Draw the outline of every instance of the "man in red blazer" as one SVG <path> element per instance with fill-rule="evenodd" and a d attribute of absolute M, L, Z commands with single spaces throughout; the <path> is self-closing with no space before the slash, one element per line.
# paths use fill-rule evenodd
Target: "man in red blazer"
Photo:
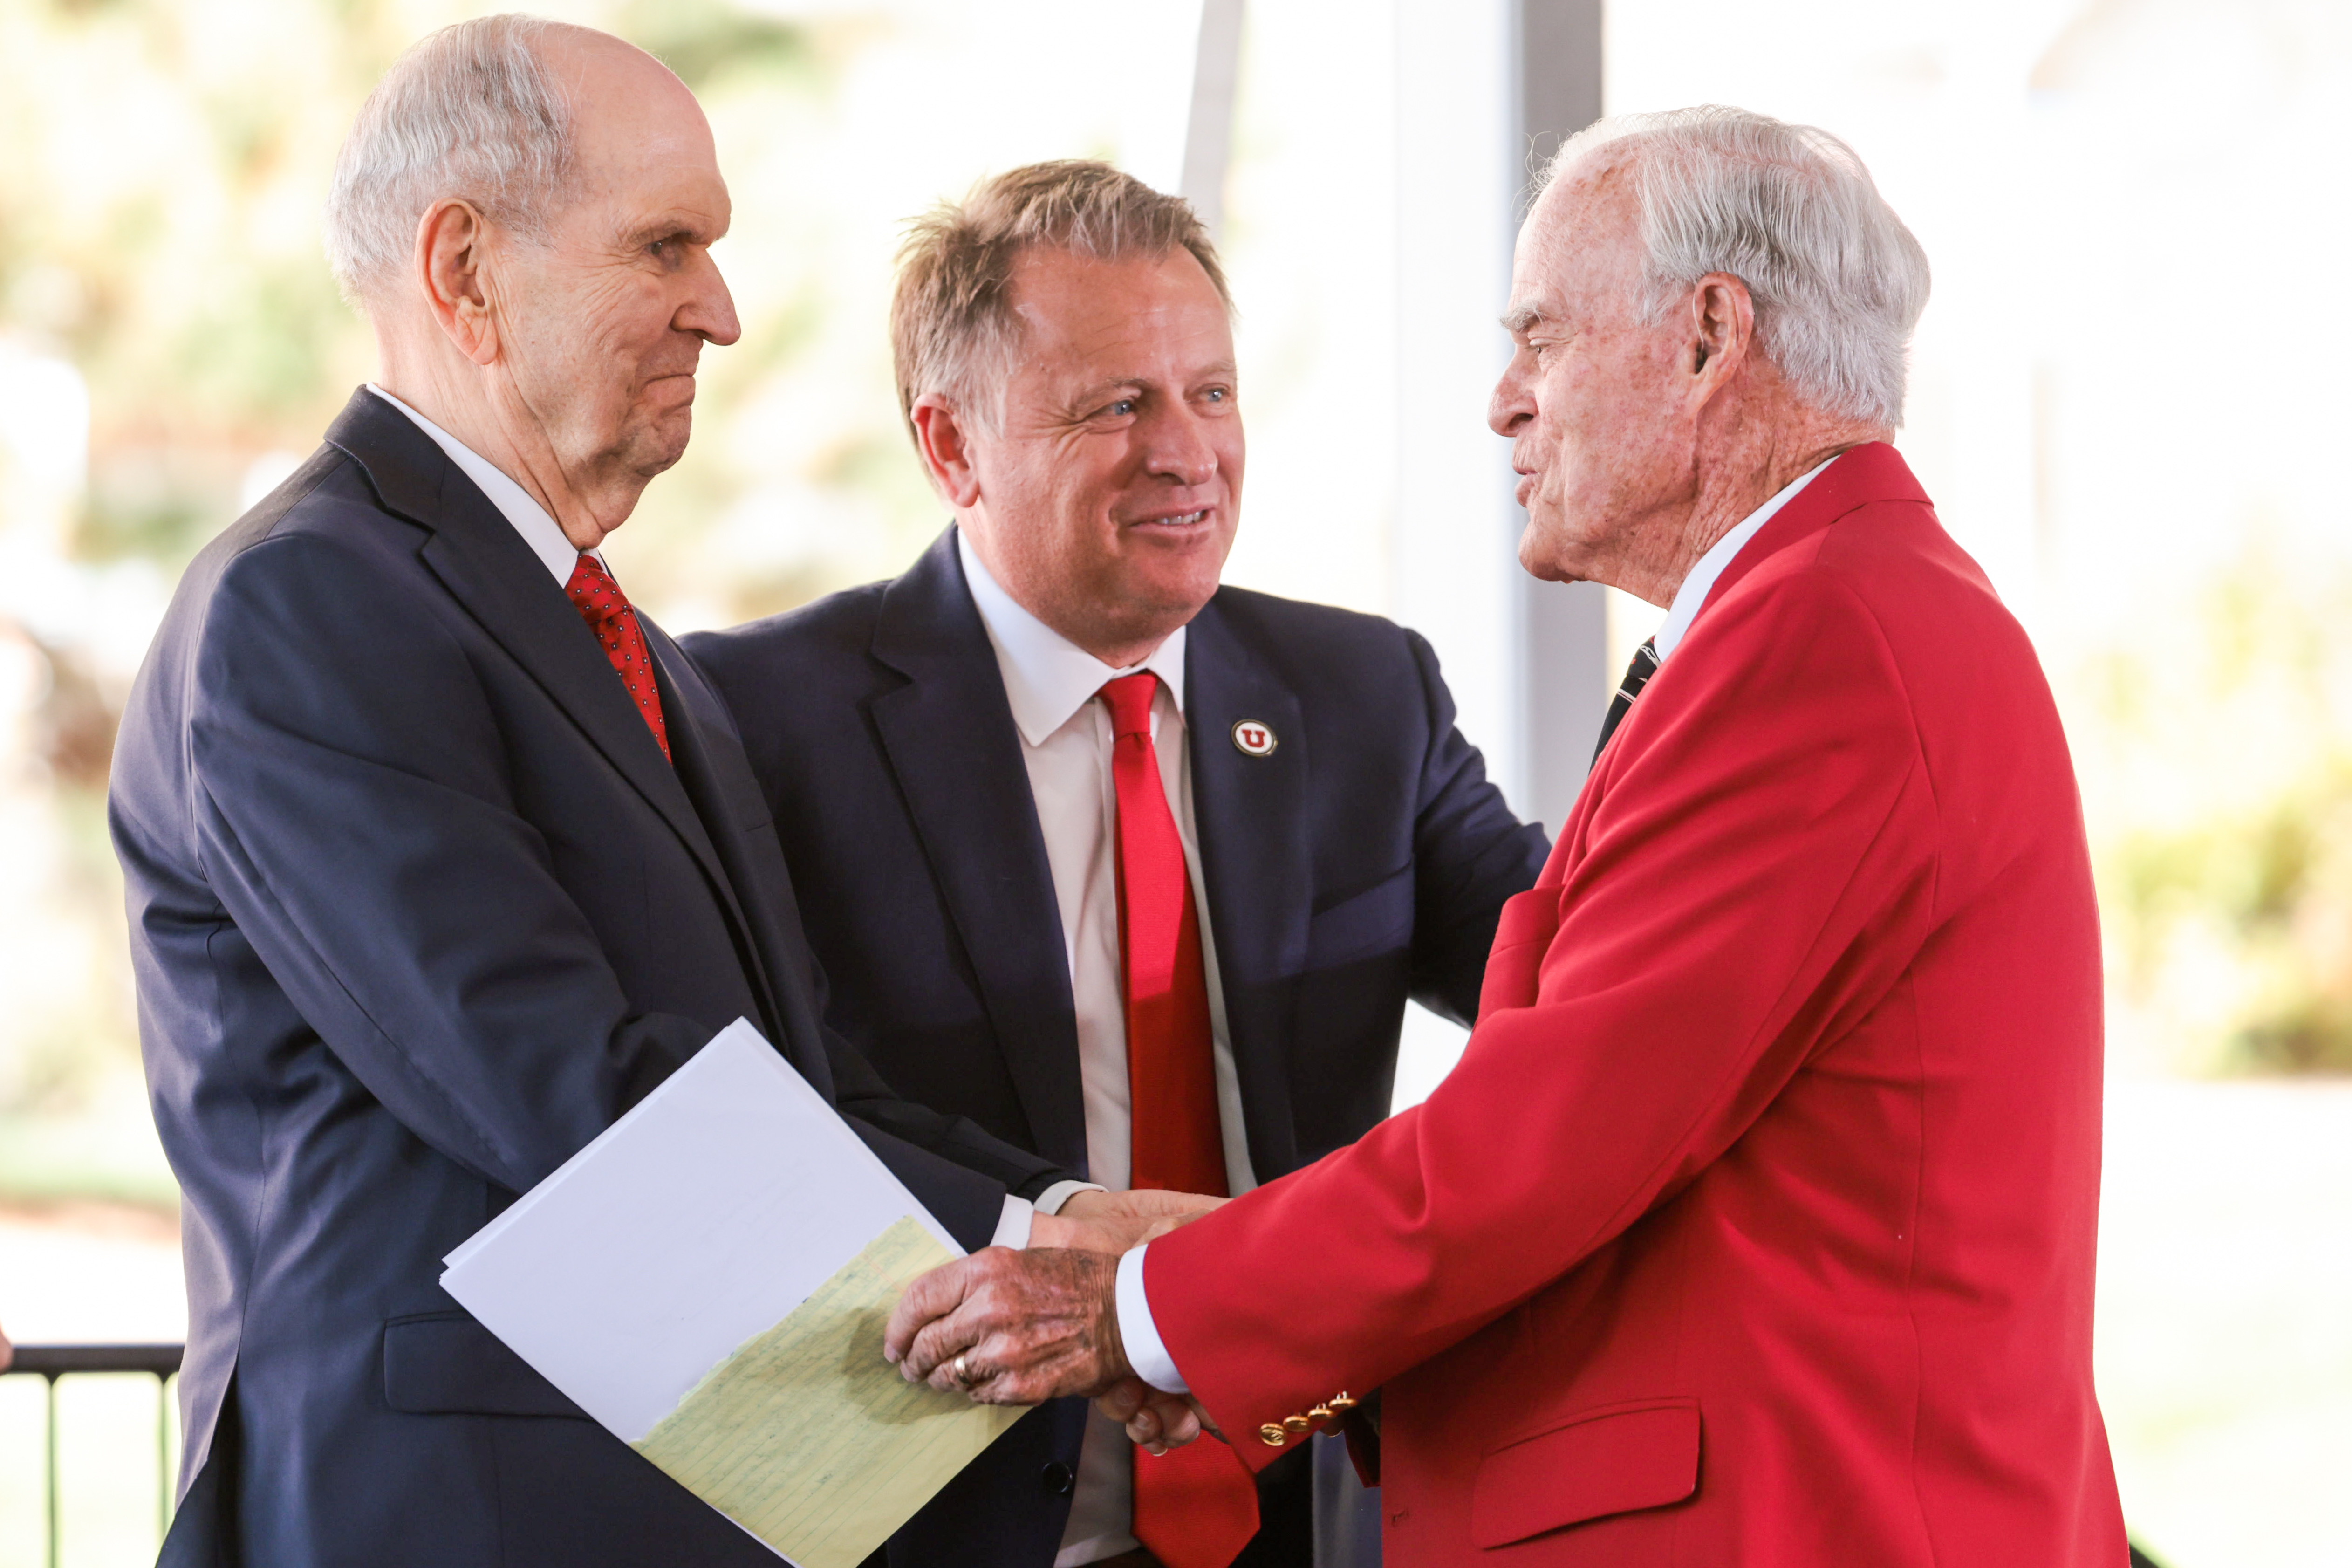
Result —
<path fill-rule="evenodd" d="M 1926 260 L 1850 150 L 1831 136 L 1735 110 L 1704 110 L 1604 123 L 1563 148 L 1519 241 L 1508 317 L 1516 348 L 1490 415 L 1512 446 L 1529 519 L 1521 560 L 1538 577 L 1609 581 L 1670 610 L 1613 705 L 1594 770 L 1537 887 L 1506 906 L 1466 1054 L 1434 1095 L 1344 1149 L 1118 1259 L 986 1251 L 917 1283 L 894 1318 L 887 1347 L 907 1372 L 996 1401 L 1101 1390 L 1154 1448 L 1212 1427 L 1258 1465 L 1334 1421 L 1374 1436 L 1389 1563 L 2116 1567 L 2127 1554 L 2090 1363 L 2102 1053 L 2100 948 L 2077 795 L 2059 720 L 2030 643 L 1895 453 L 1907 339 L 1927 293 Z"/>

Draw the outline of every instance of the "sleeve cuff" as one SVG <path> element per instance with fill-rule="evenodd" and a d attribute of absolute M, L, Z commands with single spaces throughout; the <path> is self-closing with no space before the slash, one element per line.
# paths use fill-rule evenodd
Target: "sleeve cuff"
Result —
<path fill-rule="evenodd" d="M 1118 1325 L 1127 1359 L 1137 1375 L 1154 1387 L 1167 1393 L 1186 1394 L 1191 1391 L 1169 1354 L 1152 1320 L 1143 1284 L 1143 1261 L 1148 1247 L 1134 1248 L 1121 1257 L 1116 1278 L 1116 1306 Z"/>
<path fill-rule="evenodd" d="M 1033 1200 L 1035 1210 L 1049 1215 L 1058 1215 L 1066 1203 L 1077 1193 L 1092 1191 L 1098 1192 L 1108 1190 L 1099 1184 L 1077 1180 L 1066 1180 L 1053 1184 Z"/>
<path fill-rule="evenodd" d="M 1036 1206 L 1028 1201 L 1008 1194 L 1004 1199 L 1001 1215 L 989 1245 L 1019 1250 L 1026 1247 L 1029 1242 Z"/>

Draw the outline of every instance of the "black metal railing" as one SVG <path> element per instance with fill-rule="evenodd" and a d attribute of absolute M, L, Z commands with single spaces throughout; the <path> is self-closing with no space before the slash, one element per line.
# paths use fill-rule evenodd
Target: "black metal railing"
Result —
<path fill-rule="evenodd" d="M 177 1343 L 128 1343 L 124 1344 L 17 1344 L 8 1374 L 37 1374 L 46 1380 L 45 1497 L 47 1568 L 58 1568 L 60 1545 L 57 1385 L 59 1377 L 79 1373 L 148 1373 L 158 1379 L 157 1456 L 159 1533 L 169 1527 L 173 1492 L 169 1445 L 173 1415 L 168 1385 L 181 1366 L 184 1347 Z M 2129 1548 L 2130 1568 L 2160 1568 L 2135 1542 Z"/>
<path fill-rule="evenodd" d="M 58 1450 L 58 1381 L 63 1376 L 82 1373 L 147 1373 L 157 1378 L 157 1513 L 159 1531 L 168 1527 L 174 1495 L 170 1454 L 173 1414 L 169 1391 L 170 1381 L 182 1365 L 183 1345 L 176 1343 L 127 1343 L 120 1344 L 17 1344 L 6 1373 L 40 1375 L 46 1383 L 45 1499 L 47 1568 L 58 1568 L 60 1554 L 59 1471 Z"/>

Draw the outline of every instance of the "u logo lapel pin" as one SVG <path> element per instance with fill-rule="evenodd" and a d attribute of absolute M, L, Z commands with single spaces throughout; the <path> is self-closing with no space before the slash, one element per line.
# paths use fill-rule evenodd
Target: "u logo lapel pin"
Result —
<path fill-rule="evenodd" d="M 1262 721 L 1245 719 L 1238 721 L 1232 727 L 1231 737 L 1236 749 L 1246 755 L 1262 758 L 1272 754 L 1279 742 L 1272 729 Z"/>

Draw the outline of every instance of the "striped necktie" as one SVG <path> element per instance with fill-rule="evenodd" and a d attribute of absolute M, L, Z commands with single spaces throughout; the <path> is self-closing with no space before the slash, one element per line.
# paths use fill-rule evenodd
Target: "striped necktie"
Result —
<path fill-rule="evenodd" d="M 1660 667 L 1654 638 L 1643 642 L 1636 650 L 1606 713 L 1593 756 L 1596 763 L 1610 739 L 1644 687 Z"/>

